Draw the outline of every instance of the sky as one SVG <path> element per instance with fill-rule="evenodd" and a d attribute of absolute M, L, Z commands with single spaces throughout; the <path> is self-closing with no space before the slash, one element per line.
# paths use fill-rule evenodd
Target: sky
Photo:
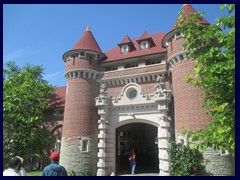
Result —
<path fill-rule="evenodd" d="M 18 66 L 22 67 L 28 63 L 34 65 L 41 65 L 44 69 L 44 78 L 51 84 L 58 87 L 67 85 L 64 75 L 65 71 L 65 64 L 62 58 L 63 54 L 71 49 L 81 37 L 85 31 L 87 26 L 90 26 L 92 32 L 102 51 L 105 52 L 115 47 L 127 35 L 132 39 L 141 36 L 145 30 L 150 34 L 161 32 L 168 33 L 171 29 L 177 17 L 178 13 L 182 8 L 182 4 L 68 4 L 3 4 L 3 65 L 9 61 L 15 61 Z M 226 9 L 221 10 L 219 4 L 192 4 L 193 8 L 199 12 L 205 12 L 204 18 L 211 23 L 216 23 L 216 18 L 227 14 Z"/>

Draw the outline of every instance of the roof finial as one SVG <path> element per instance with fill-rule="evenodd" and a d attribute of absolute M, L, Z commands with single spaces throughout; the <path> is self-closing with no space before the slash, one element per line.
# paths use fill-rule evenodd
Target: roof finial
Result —
<path fill-rule="evenodd" d="M 182 8 L 186 6 L 191 6 L 191 4 L 183 4 Z"/>
<path fill-rule="evenodd" d="M 86 31 L 91 31 L 89 26 L 88 25 Z"/>

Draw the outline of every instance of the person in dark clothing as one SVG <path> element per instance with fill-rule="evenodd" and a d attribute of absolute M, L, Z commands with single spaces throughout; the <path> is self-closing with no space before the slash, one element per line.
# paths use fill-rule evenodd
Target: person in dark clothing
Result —
<path fill-rule="evenodd" d="M 65 168 L 63 166 L 59 165 L 59 162 L 60 156 L 58 152 L 54 152 L 51 154 L 51 158 L 52 164 L 49 165 L 45 167 L 42 173 L 42 176 L 67 176 L 67 172 Z"/>

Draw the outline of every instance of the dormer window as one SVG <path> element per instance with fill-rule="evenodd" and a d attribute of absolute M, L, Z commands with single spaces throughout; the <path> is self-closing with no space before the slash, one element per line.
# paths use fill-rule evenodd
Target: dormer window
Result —
<path fill-rule="evenodd" d="M 121 53 L 128 53 L 129 52 L 129 48 L 128 45 L 122 45 L 121 48 Z"/>
<path fill-rule="evenodd" d="M 149 49 L 156 46 L 156 45 L 152 37 L 153 36 L 147 35 L 149 34 L 145 31 L 141 37 L 137 40 L 136 40 L 139 45 L 141 49 L 142 50 Z"/>
<path fill-rule="evenodd" d="M 149 48 L 148 43 L 148 41 L 142 41 L 141 44 L 141 48 L 142 50 L 147 49 Z"/>
<path fill-rule="evenodd" d="M 120 51 L 122 54 L 129 53 L 137 49 L 135 48 L 133 43 L 127 34 L 124 38 L 118 45 L 120 47 Z"/>

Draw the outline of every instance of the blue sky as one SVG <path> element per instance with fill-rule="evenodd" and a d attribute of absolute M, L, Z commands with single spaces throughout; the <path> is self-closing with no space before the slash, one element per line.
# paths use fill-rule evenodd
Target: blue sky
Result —
<path fill-rule="evenodd" d="M 178 12 L 182 9 L 182 4 L 108 4 L 58 4 L 15 4 L 3 4 L 3 64 L 11 60 L 14 61 L 21 67 L 28 63 L 35 65 L 41 65 L 44 67 L 45 79 L 54 86 L 65 86 L 67 83 L 64 77 L 65 65 L 62 59 L 62 55 L 73 47 L 85 31 L 87 26 L 90 26 L 91 30 L 101 49 L 105 52 L 116 46 L 127 34 L 132 39 L 141 36 L 145 30 L 150 34 L 160 32 L 166 33 L 170 31 L 177 17 Z M 226 14 L 226 10 L 221 10 L 218 4 L 192 4 L 193 8 L 200 12 L 205 12 L 204 17 L 211 23 L 216 23 L 215 19 Z"/>

